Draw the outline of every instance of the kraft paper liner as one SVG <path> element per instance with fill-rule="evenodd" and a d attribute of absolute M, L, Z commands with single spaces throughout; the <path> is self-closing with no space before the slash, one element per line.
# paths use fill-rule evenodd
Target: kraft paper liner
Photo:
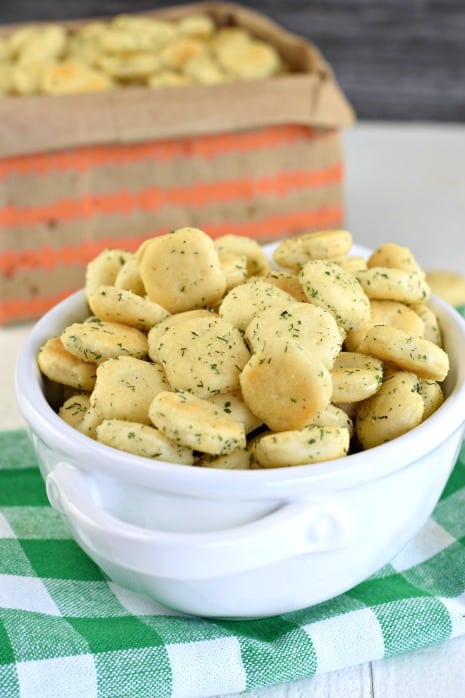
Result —
<path fill-rule="evenodd" d="M 236 200 L 227 203 L 214 201 L 209 201 L 203 208 L 164 206 L 155 212 L 138 209 L 134 209 L 125 216 L 118 214 L 98 214 L 88 221 L 78 217 L 67 221 L 45 220 L 32 227 L 26 226 L 15 227 L 3 236 L 3 243 L 0 247 L 0 259 L 7 254 L 12 258 L 43 247 L 57 249 L 89 240 L 93 241 L 105 238 L 137 237 L 142 235 L 155 234 L 157 230 L 178 228 L 187 225 L 200 228 L 208 224 L 217 224 L 227 223 L 231 225 L 254 224 L 274 216 L 281 216 L 284 226 L 286 215 L 298 212 L 313 211 L 314 216 L 325 207 L 332 209 L 341 207 L 342 191 L 342 182 L 337 182 L 331 185 L 308 190 L 300 189 L 289 192 L 284 198 L 273 196 L 256 197 L 254 201 Z M 292 233 L 283 228 L 281 232 L 284 237 Z"/>
<path fill-rule="evenodd" d="M 296 124 L 325 128 L 338 128 L 351 125 L 354 120 L 354 113 L 337 84 L 331 69 L 319 52 L 311 43 L 282 29 L 272 21 L 260 14 L 232 3 L 202 3 L 146 13 L 154 17 L 177 18 L 201 11 L 210 13 L 219 24 L 236 23 L 249 29 L 257 36 L 272 42 L 296 72 L 264 80 L 245 82 L 234 82 L 212 86 L 197 85 L 166 89 L 129 88 L 103 93 L 56 96 L 0 97 L 0 157 L 35 153 L 72 147 L 118 143 L 135 143 L 150 140 L 236 131 L 280 124 Z M 80 22 L 67 22 L 67 26 L 75 26 Z M 3 28 L 3 33 L 9 32 L 10 28 Z"/>
<path fill-rule="evenodd" d="M 284 226 L 287 215 L 297 212 L 313 211 L 312 216 L 318 216 L 317 212 L 325 208 L 333 210 L 341 208 L 342 182 L 337 182 L 331 185 L 310 190 L 300 189 L 289 192 L 284 199 L 274 196 L 257 197 L 254 201 L 236 200 L 227 203 L 211 201 L 201 208 L 188 207 L 184 208 L 169 206 L 162 207 L 155 212 L 139 209 L 134 209 L 124 217 L 119 214 L 99 214 L 87 221 L 77 218 L 66 221 L 45 220 L 32 227 L 24 226 L 16 227 L 5 234 L 0 249 L 0 260 L 17 258 L 39 249 L 57 249 L 89 240 L 94 241 L 106 238 L 136 237 L 149 234 L 156 234 L 157 230 L 178 228 L 187 225 L 201 228 L 208 224 L 251 225 L 280 215 Z M 292 233 L 284 227 L 281 232 L 283 237 Z"/>
<path fill-rule="evenodd" d="M 133 143 L 155 138 L 166 138 L 201 135 L 227 131 L 235 131 L 289 123 L 331 128 L 350 125 L 351 121 L 336 124 L 337 119 L 324 119 L 318 113 L 323 107 L 311 107 L 320 92 L 323 97 L 327 91 L 335 89 L 333 84 L 326 86 L 314 75 L 288 75 L 267 80 L 211 86 L 196 85 L 163 90 L 162 103 L 157 90 L 149 91 L 145 88 L 136 88 L 89 95 L 6 97 L 0 98 L 0 157 L 105 143 Z M 182 89 L 182 96 L 174 93 Z M 302 95 L 303 91 L 315 96 Z M 332 109 L 337 109 L 337 104 L 332 104 Z"/>
<path fill-rule="evenodd" d="M 134 193 L 156 188 L 160 195 L 174 187 L 195 191 L 199 181 L 205 186 L 217 187 L 218 181 L 250 182 L 270 180 L 280 174 L 289 181 L 300 172 L 321 174 L 321 182 L 315 182 L 315 187 L 326 186 L 331 180 L 331 170 L 341 164 L 341 152 L 339 139 L 335 137 L 325 142 L 320 141 L 307 143 L 303 141 L 288 146 L 282 145 L 274 149 L 233 153 L 216 158 L 207 163 L 189 158 L 174 161 L 160 165 L 155 161 L 149 159 L 116 167 L 106 166 L 92 168 L 85 176 L 54 171 L 42 176 L 38 175 L 12 176 L 4 180 L 0 187 L 3 191 L 5 203 L 19 211 L 28 211 L 33 203 L 35 209 L 47 208 L 63 199 L 77 200 L 84 194 L 91 193 L 94 198 L 114 195 L 125 188 Z M 0 203 L 0 216 L 2 211 Z"/>
<path fill-rule="evenodd" d="M 0 250 L 0 271 L 11 275 L 25 264 L 30 265 L 28 259 L 31 254 L 36 256 L 38 250 L 43 250 L 44 256 L 51 255 L 51 260 L 58 249 L 70 247 L 74 249 L 79 243 L 84 246 L 103 239 L 135 238 L 187 225 L 203 228 L 207 225 L 220 225 L 227 222 L 231 226 L 237 225 L 239 232 L 244 224 L 253 227 L 278 216 L 271 238 L 279 233 L 279 220 L 282 224 L 281 236 L 291 235 L 295 230 L 288 230 L 286 226 L 292 225 L 294 220 L 291 216 L 298 212 L 303 215 L 305 211 L 312 212 L 312 220 L 318 223 L 319 212 L 325 209 L 336 210 L 341 208 L 342 182 L 337 182 L 331 185 L 308 190 L 298 189 L 288 192 L 284 198 L 273 196 L 255 197 L 254 201 L 236 200 L 226 203 L 211 200 L 203 208 L 164 206 L 154 212 L 135 208 L 126 215 L 97 213 L 89 222 L 77 217 L 67 221 L 45 220 L 32 227 L 25 226 L 17 227 L 6 232 Z M 49 269 L 51 262 L 48 258 L 44 260 L 44 267 Z"/>
<path fill-rule="evenodd" d="M 316 129 L 306 126 L 286 124 L 249 131 L 204 135 L 200 138 L 189 137 L 146 142 L 137 144 L 82 146 L 76 149 L 41 153 L 39 157 L 27 154 L 0 159 L 0 179 L 6 179 L 14 176 L 45 175 L 55 171 L 60 172 L 71 170 L 83 173 L 94 167 L 119 166 L 146 160 L 155 160 L 159 162 L 167 162 L 181 158 L 184 160 L 197 158 L 209 161 L 219 156 L 224 156 L 232 153 L 256 151 L 294 145 L 304 140 L 312 142 L 334 138 L 335 131 L 331 129 Z"/>
<path fill-rule="evenodd" d="M 95 196 L 118 190 L 124 183 L 133 191 L 156 185 L 162 190 L 173 183 L 179 186 L 191 186 L 200 180 L 204 183 L 214 182 L 225 177 L 241 180 L 246 172 L 252 178 L 263 178 L 277 171 L 288 172 L 300 170 L 324 169 L 342 161 L 339 134 L 333 131 L 330 138 L 311 140 L 300 139 L 296 142 L 276 144 L 273 148 L 262 148 L 255 150 L 232 151 L 212 157 L 208 162 L 194 155 L 167 161 L 160 161 L 149 157 L 119 164 L 102 163 L 89 168 L 85 173 L 52 169 L 43 174 L 32 173 L 18 174 L 12 173 L 0 182 L 6 201 L 17 207 L 30 207 L 32 191 L 34 198 L 34 205 L 41 206 L 72 195 L 74 199 L 91 177 L 91 191 Z M 41 156 L 34 156 L 37 161 Z"/>
<path fill-rule="evenodd" d="M 24 298 L 13 298 L 6 301 L 0 301 L 0 325 L 14 321 L 18 322 L 34 318 L 39 317 L 56 304 L 72 294 L 77 289 L 73 288 L 62 288 L 60 291 L 47 296 L 32 297 Z"/>
<path fill-rule="evenodd" d="M 35 318 L 53 306 L 56 302 L 79 288 L 83 284 L 85 263 L 107 247 L 115 247 L 135 251 L 140 243 L 147 239 L 148 235 L 141 238 L 120 239 L 113 238 L 95 242 L 91 249 L 87 245 L 82 256 L 79 247 L 68 252 L 81 263 L 81 282 L 73 287 L 54 292 L 53 285 L 56 280 L 59 288 L 63 288 L 63 276 L 66 275 L 67 266 L 56 266 L 51 269 L 24 270 L 7 279 L 3 279 L 2 285 L 9 285 L 7 298 L 5 293 L 0 292 L 0 324 Z M 310 211 L 299 212 L 285 216 L 275 216 L 253 224 L 247 223 L 241 225 L 224 223 L 204 226 L 204 230 L 213 237 L 226 234 L 242 234 L 258 238 L 262 236 L 269 240 L 273 238 L 273 232 L 277 229 L 275 238 L 281 237 L 285 224 L 290 231 L 295 226 L 299 229 L 305 226 L 327 228 L 340 226 L 343 216 L 343 209 L 325 207 L 316 212 Z M 38 295 L 30 295 L 30 286 L 35 288 Z M 47 294 L 41 292 L 42 285 L 50 289 Z M 50 257 L 50 250 L 46 250 L 46 255 Z"/>
<path fill-rule="evenodd" d="M 169 226 L 153 230 L 138 236 L 109 236 L 96 239 L 85 239 L 77 243 L 55 247 L 48 245 L 16 252 L 6 250 L 0 254 L 0 272 L 11 279 L 21 271 L 29 272 L 35 268 L 46 272 L 58 266 L 69 266 L 77 263 L 86 264 L 105 247 L 121 248 L 133 251 L 148 237 L 169 232 Z M 314 210 L 291 211 L 245 222 L 204 223 L 202 227 L 213 238 L 228 234 L 244 235 L 259 238 L 276 239 L 286 225 L 291 233 L 295 227 L 315 226 L 322 227 L 333 226 L 342 221 L 343 211 L 340 206 L 322 206 Z"/>
<path fill-rule="evenodd" d="M 133 192 L 123 189 L 117 192 L 100 196 L 84 195 L 75 200 L 64 199 L 42 207 L 17 208 L 9 204 L 0 210 L 0 224 L 11 228 L 22 225 L 32 225 L 50 219 L 66 221 L 78 217 L 88 220 L 100 213 L 110 214 L 115 213 L 126 215 L 135 209 L 156 211 L 163 206 L 183 206 L 203 207 L 210 201 L 254 200 L 257 196 L 274 195 L 284 197 L 288 193 L 296 189 L 304 189 L 326 185 L 341 181 L 342 177 L 342 164 L 324 170 L 314 171 L 301 171 L 289 173 L 281 172 L 259 180 L 244 179 L 209 183 L 200 182 L 189 187 L 174 187 L 162 191 L 157 187 L 151 187 L 141 191 Z"/>
<path fill-rule="evenodd" d="M 96 236 L 79 241 L 79 237 L 74 237 L 74 242 L 63 244 L 59 237 L 50 243 L 44 244 L 39 240 L 36 249 L 27 248 L 11 254 L 7 249 L 0 257 L 0 298 L 6 299 L 20 295 L 24 297 L 33 292 L 29 289 L 39 289 L 47 294 L 59 282 L 71 283 L 69 274 L 72 267 L 80 265 L 80 276 L 75 282 L 77 287 L 83 283 L 85 265 L 105 247 L 131 249 L 155 234 L 169 231 L 173 221 L 172 216 L 167 214 L 155 230 L 149 217 L 140 217 L 140 224 L 131 226 L 131 237 L 127 240 L 127 226 L 112 227 L 112 219 L 103 218 Z M 208 223 L 206 218 L 198 222 L 199 226 L 209 231 L 212 236 L 232 231 L 236 234 L 253 232 L 259 241 L 266 242 L 283 237 L 307 226 L 314 228 L 341 227 L 343 219 L 343 208 L 321 204 L 313 209 L 307 207 L 300 211 L 296 209 L 286 215 L 261 207 L 261 218 L 257 215 L 246 223 L 230 221 L 226 224 L 212 221 Z M 61 281 L 60 272 L 65 273 L 65 278 Z M 187 222 L 179 219 L 180 224 Z"/>

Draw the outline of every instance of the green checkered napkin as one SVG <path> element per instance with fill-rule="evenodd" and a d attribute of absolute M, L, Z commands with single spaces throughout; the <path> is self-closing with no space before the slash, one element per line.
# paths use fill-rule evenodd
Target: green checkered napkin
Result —
<path fill-rule="evenodd" d="M 206 698 L 286 682 L 412 650 L 465 634 L 465 445 L 432 517 L 413 541 L 388 565 L 371 578 L 333 600 L 297 612 L 258 621 L 217 621 L 187 617 L 170 611 L 111 582 L 72 540 L 60 516 L 48 505 L 44 485 L 25 431 L 0 432 L 0 697 L 5 698 Z"/>
<path fill-rule="evenodd" d="M 0 697 L 5 698 L 110 698 L 204 697 L 232 693 L 293 680 L 418 648 L 465 633 L 465 445 L 433 516 L 406 549 L 373 577 L 335 599 L 301 611 L 258 621 L 214 621 L 181 616 L 112 583 L 72 540 L 61 518 L 48 504 L 43 483 L 25 431 L 0 432 Z"/>

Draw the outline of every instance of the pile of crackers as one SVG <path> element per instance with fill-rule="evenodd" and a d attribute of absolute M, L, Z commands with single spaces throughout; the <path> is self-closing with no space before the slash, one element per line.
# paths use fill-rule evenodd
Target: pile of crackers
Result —
<path fill-rule="evenodd" d="M 0 94 L 16 96 L 39 94 L 55 95 L 98 92 L 131 86 L 142 86 L 156 88 L 200 84 L 211 85 L 233 81 L 266 79 L 286 72 L 286 66 L 275 47 L 266 41 L 253 37 L 247 29 L 238 26 L 218 27 L 208 14 L 194 14 L 174 21 L 162 20 L 143 15 L 119 15 L 109 20 L 86 22 L 72 29 L 57 23 L 40 25 L 24 25 L 0 37 Z"/>
<path fill-rule="evenodd" d="M 37 359 L 41 373 L 62 393 L 57 406 L 58 413 L 71 427 L 108 446 L 140 456 L 181 464 L 230 469 L 269 468 L 320 462 L 343 457 L 348 453 L 375 447 L 406 433 L 428 418 L 444 401 L 441 384 L 449 372 L 449 358 L 443 347 L 438 317 L 428 305 L 430 292 L 424 273 L 409 250 L 392 242 L 381 246 L 367 259 L 351 255 L 352 237 L 347 230 L 318 231 L 282 241 L 273 251 L 274 266 L 255 240 L 233 235 L 213 239 L 197 228 L 182 228 L 145 241 L 134 255 L 114 248 L 101 253 L 88 265 L 85 286 L 90 315 L 61 329 L 42 346 Z"/>

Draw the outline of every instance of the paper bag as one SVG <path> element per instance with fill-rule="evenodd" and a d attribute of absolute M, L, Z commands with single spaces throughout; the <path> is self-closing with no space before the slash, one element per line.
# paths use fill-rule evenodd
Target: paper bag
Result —
<path fill-rule="evenodd" d="M 83 285 L 86 263 L 106 247 L 134 250 L 147 238 L 183 226 L 198 226 L 214 237 L 229 233 L 251 236 L 263 243 L 309 230 L 341 227 L 344 223 L 344 163 L 339 130 L 353 123 L 354 114 L 325 60 L 311 43 L 284 30 L 259 13 L 231 3 L 203 3 L 160 10 L 144 14 L 172 20 L 198 12 L 208 12 L 219 26 L 239 25 L 276 46 L 290 70 L 285 74 L 263 80 L 159 89 L 127 88 L 104 93 L 58 96 L 0 97 L 0 324 L 36 318 L 61 299 Z"/>

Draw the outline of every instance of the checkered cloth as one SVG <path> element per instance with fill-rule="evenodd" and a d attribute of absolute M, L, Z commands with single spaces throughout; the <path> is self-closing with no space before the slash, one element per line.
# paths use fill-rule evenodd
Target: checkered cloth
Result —
<path fill-rule="evenodd" d="M 196 698 L 243 691 L 289 681 L 426 646 L 465 633 L 465 445 L 433 516 L 406 549 L 373 577 L 335 599 L 301 611 L 258 621 L 215 621 L 186 617 L 172 612 L 109 581 L 74 542 L 61 518 L 47 503 L 44 487 L 25 431 L 0 432 L 0 696 L 7 698 L 146 698 L 169 697 Z"/>
<path fill-rule="evenodd" d="M 374 576 L 335 599 L 304 610 L 258 621 L 221 621 L 187 617 L 168 610 L 111 582 L 74 542 L 61 518 L 48 504 L 43 483 L 25 430 L 0 433 L 0 696 L 7 698 L 204 698 L 278 684 L 427 646 L 465 633 L 465 445 L 432 517 L 412 542 L 397 557 Z"/>

